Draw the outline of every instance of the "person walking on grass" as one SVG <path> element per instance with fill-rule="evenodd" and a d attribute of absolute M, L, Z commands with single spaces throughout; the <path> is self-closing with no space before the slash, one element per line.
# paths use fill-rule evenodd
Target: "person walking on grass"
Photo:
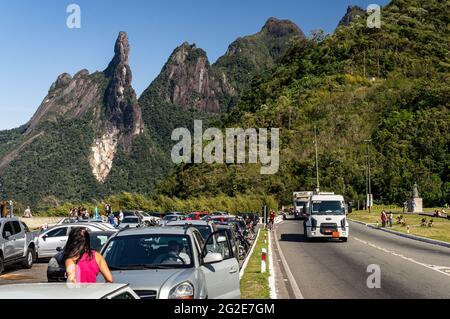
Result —
<path fill-rule="evenodd" d="M 98 274 L 101 273 L 106 281 L 104 282 L 113 283 L 113 278 L 111 272 L 107 264 L 102 255 L 94 250 L 90 246 L 90 238 L 88 230 L 83 227 L 76 227 L 71 230 L 63 254 L 63 260 L 66 267 L 67 281 L 71 283 L 96 283 Z"/>
<path fill-rule="evenodd" d="M 384 210 L 381 213 L 381 218 L 380 216 L 382 225 L 383 228 L 386 227 L 387 216 Z"/>
<path fill-rule="evenodd" d="M 389 227 L 392 227 L 393 219 L 393 214 L 391 211 L 389 214 Z"/>

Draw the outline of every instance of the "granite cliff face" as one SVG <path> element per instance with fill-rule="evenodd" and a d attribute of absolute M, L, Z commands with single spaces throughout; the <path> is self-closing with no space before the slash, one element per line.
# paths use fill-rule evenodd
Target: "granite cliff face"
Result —
<path fill-rule="evenodd" d="M 361 7 L 357 6 L 348 6 L 346 13 L 340 21 L 338 25 L 338 27 L 341 26 L 349 26 L 352 21 L 356 18 L 359 17 L 363 17 L 367 14 L 366 13 Z"/>
<path fill-rule="evenodd" d="M 219 76 L 211 66 L 206 54 L 202 49 L 197 48 L 195 44 L 189 44 L 186 42 L 174 50 L 158 77 L 154 81 L 150 90 L 166 102 L 179 106 L 184 109 L 194 109 L 212 113 L 219 113 L 221 110 L 220 105 L 223 98 L 234 96 L 236 93 L 235 89 L 229 84 L 225 75 Z"/>

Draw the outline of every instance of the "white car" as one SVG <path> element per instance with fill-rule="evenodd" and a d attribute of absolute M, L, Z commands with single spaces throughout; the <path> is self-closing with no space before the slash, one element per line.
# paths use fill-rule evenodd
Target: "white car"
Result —
<path fill-rule="evenodd" d="M 68 236 L 72 228 L 79 227 L 84 227 L 91 231 L 105 231 L 104 227 L 99 224 L 101 223 L 74 223 L 72 224 L 67 224 L 53 227 L 49 229 L 42 231 L 38 236 L 36 240 L 36 250 L 37 258 L 50 258 L 54 256 L 58 252 L 57 248 L 61 248 L 64 247 L 68 239 Z"/>
<path fill-rule="evenodd" d="M 156 225 L 159 223 L 160 219 L 159 217 L 153 216 L 148 213 L 144 212 L 138 212 L 137 214 L 141 219 L 142 223 L 143 223 L 148 226 L 152 225 Z"/>
<path fill-rule="evenodd" d="M 45 283 L 44 283 L 42 284 L 17 284 L 0 286 L 0 300 L 7 299 L 140 299 L 136 293 L 126 284 L 109 283 L 89 284 Z"/>
<path fill-rule="evenodd" d="M 119 225 L 119 229 L 130 228 L 136 228 L 141 227 L 141 222 L 139 218 L 140 217 L 132 216 L 127 216 L 121 221 Z"/>
<path fill-rule="evenodd" d="M 165 215 L 161 221 L 160 219 L 159 226 L 163 226 L 167 224 L 169 222 L 171 222 L 185 220 L 185 216 L 180 214 L 167 214 L 169 215 Z"/>
<path fill-rule="evenodd" d="M 311 196 L 307 217 L 304 223 L 304 233 L 307 240 L 314 238 L 335 238 L 345 242 L 347 241 L 349 234 L 349 225 L 346 217 L 345 202 L 342 195 L 336 195 L 333 193 L 319 193 Z"/>

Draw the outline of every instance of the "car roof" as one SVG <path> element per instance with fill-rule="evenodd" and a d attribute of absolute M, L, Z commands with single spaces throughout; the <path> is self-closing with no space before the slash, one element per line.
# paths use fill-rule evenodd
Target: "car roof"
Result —
<path fill-rule="evenodd" d="M 189 228 L 185 229 L 180 227 L 172 227 L 169 226 L 165 227 L 157 227 L 135 228 L 126 228 L 118 232 L 116 236 L 117 237 L 136 235 L 150 235 L 154 234 L 161 235 L 171 234 L 178 235 L 183 235 L 193 230 L 189 230 Z"/>
<path fill-rule="evenodd" d="M 0 222 L 3 221 L 20 221 L 19 218 L 15 217 L 3 217 L 5 218 L 0 218 Z"/>
<path fill-rule="evenodd" d="M 172 226 L 182 226 L 186 225 L 199 226 L 206 226 L 210 225 L 210 223 L 206 221 L 202 220 L 180 220 L 178 221 L 171 221 L 166 224 L 167 227 Z"/>
<path fill-rule="evenodd" d="M 128 284 L 110 283 L 82 284 L 75 284 L 71 285 L 66 283 L 41 283 L 39 284 L 13 284 L 0 286 L 0 299 L 100 299 L 108 295 L 128 286 Z"/>

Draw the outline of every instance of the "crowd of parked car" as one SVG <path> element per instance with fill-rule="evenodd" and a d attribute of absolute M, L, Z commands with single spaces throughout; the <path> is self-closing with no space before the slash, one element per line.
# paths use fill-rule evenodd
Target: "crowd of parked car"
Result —
<path fill-rule="evenodd" d="M 114 277 L 114 282 L 127 285 L 140 299 L 173 298 L 191 299 L 202 298 L 240 298 L 239 272 L 256 236 L 256 227 L 259 221 L 258 215 L 253 213 L 231 215 L 226 212 L 168 212 L 164 214 L 138 211 L 115 212 L 113 216 L 121 221 L 112 223 L 108 217 L 93 219 L 62 218 L 58 223 L 44 227 L 37 233 L 30 232 L 24 223 L 14 218 L 0 219 L 0 273 L 4 270 L 5 265 L 20 262 L 26 268 L 31 268 L 33 263 L 38 259 L 48 260 L 47 277 L 50 283 L 65 282 L 67 278 L 63 257 L 63 251 L 71 230 L 76 227 L 84 227 L 90 232 L 90 247 L 103 255 Z M 22 238 L 20 245 L 16 240 Z"/>

